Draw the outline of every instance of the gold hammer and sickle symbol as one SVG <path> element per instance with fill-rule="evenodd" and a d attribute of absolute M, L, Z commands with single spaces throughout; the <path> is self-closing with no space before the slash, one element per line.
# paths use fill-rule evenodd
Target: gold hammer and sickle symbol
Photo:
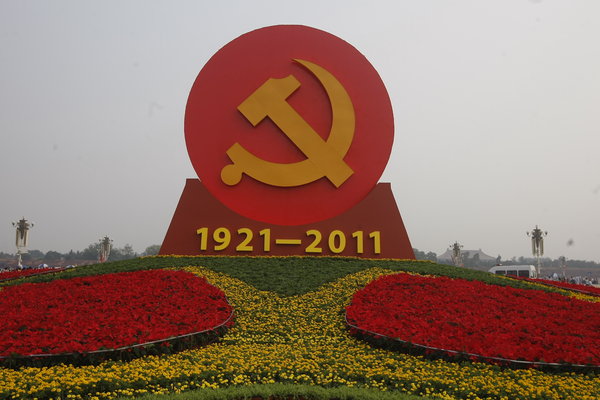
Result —
<path fill-rule="evenodd" d="M 355 172 L 345 163 L 344 158 L 352 143 L 355 127 L 355 117 L 353 105 L 347 91 L 332 74 L 318 65 L 304 60 L 294 59 L 300 64 L 309 70 L 319 81 L 328 95 L 332 110 L 332 122 L 329 137 L 325 141 L 297 112 L 286 100 L 290 95 L 300 87 L 300 83 L 292 74 L 280 79 L 270 78 L 237 107 L 254 127 L 268 116 L 279 128 L 301 151 L 307 158 L 302 161 L 290 163 L 274 163 L 256 157 L 237 142 L 230 147 L 226 153 L 233 163 L 224 167 L 221 172 L 221 180 L 228 185 L 235 185 L 240 182 L 243 173 L 265 184 L 282 187 L 291 187 L 303 185 L 325 177 L 338 188 Z"/>

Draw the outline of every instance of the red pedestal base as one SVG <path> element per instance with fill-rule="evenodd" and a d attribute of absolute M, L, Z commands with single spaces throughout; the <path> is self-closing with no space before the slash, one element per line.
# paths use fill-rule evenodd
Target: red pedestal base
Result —
<path fill-rule="evenodd" d="M 303 255 L 308 256 L 350 256 L 372 258 L 414 259 L 414 254 L 406 231 L 392 193 L 390 183 L 378 183 L 367 197 L 347 212 L 326 220 L 301 226 L 279 226 L 252 220 L 235 213 L 223 205 L 211 195 L 198 179 L 187 179 L 185 187 L 160 250 L 160 255 L 200 255 L 275 256 Z"/>

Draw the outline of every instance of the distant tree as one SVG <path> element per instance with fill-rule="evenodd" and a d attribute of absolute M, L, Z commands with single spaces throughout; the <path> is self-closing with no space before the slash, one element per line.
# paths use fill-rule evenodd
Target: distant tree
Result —
<path fill-rule="evenodd" d="M 135 252 L 130 244 L 127 244 L 121 249 L 124 259 L 128 259 L 135 258 L 137 255 L 137 253 Z"/>
<path fill-rule="evenodd" d="M 425 254 L 425 259 L 428 260 L 435 262 L 437 262 L 437 254 L 433 252 L 430 251 Z"/>
<path fill-rule="evenodd" d="M 121 260 L 134 258 L 138 256 L 133 249 L 131 245 L 127 244 L 122 248 L 113 247 L 109 256 L 108 261 L 117 261 Z"/>
<path fill-rule="evenodd" d="M 79 252 L 75 253 L 72 249 L 68 253 L 64 255 L 65 260 L 74 260 L 78 258 L 79 256 Z"/>
<path fill-rule="evenodd" d="M 44 258 L 45 253 L 39 250 L 32 249 L 34 250 L 29 250 L 29 252 L 28 252 L 31 258 L 35 260 L 42 259 Z"/>
<path fill-rule="evenodd" d="M 578 260 L 574 260 L 566 259 L 567 267 L 584 268 L 600 268 L 600 264 L 593 261 Z M 561 264 L 559 259 L 555 260 L 551 263 L 555 266 L 560 266 Z"/>
<path fill-rule="evenodd" d="M 413 251 L 417 260 L 424 260 L 426 259 L 426 255 L 425 252 L 419 250 L 415 248 L 413 248 Z"/>
<path fill-rule="evenodd" d="M 111 250 L 110 255 L 109 253 L 108 261 L 117 261 L 125 259 L 124 258 L 121 249 L 114 247 Z"/>
<path fill-rule="evenodd" d="M 437 262 L 437 254 L 433 252 L 428 252 L 426 253 L 415 248 L 413 248 L 413 251 L 417 260 L 429 260 L 435 262 Z"/>
<path fill-rule="evenodd" d="M 43 259 L 43 262 L 46 263 L 53 263 L 59 261 L 60 261 L 63 256 L 61 253 L 54 251 L 48 251 L 45 255 Z"/>
<path fill-rule="evenodd" d="M 79 254 L 79 257 L 84 260 L 97 260 L 98 256 L 98 244 L 96 243 L 92 243 L 85 249 Z"/>
<path fill-rule="evenodd" d="M 157 255 L 160 249 L 160 245 L 155 244 L 155 245 L 148 246 L 142 254 L 142 256 L 148 256 Z"/>

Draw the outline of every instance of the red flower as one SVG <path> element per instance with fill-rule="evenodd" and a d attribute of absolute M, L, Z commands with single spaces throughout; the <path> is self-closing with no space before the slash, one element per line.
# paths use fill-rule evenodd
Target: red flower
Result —
<path fill-rule="evenodd" d="M 0 281 L 4 281 L 21 278 L 26 276 L 30 276 L 56 272 L 64 270 L 64 268 L 33 268 L 29 269 L 18 270 L 4 271 L 0 271 Z"/>
<path fill-rule="evenodd" d="M 183 271 L 150 270 L 68 279 L 36 284 L 27 283 L 4 288 L 0 293 L 0 313 L 3 323 L 0 333 L 0 356 L 8 356 L 14 353 L 22 355 L 86 352 L 107 348 L 112 349 L 212 329 L 228 320 L 232 311 L 223 293 L 204 279 Z"/>
<path fill-rule="evenodd" d="M 600 303 L 593 303 L 539 290 L 527 290 L 486 284 L 482 282 L 442 277 L 428 277 L 405 274 L 396 274 L 380 278 L 356 293 L 347 309 L 347 318 L 350 324 L 361 330 L 420 345 L 439 349 L 470 353 L 483 357 L 493 357 L 541 362 L 600 365 Z"/>

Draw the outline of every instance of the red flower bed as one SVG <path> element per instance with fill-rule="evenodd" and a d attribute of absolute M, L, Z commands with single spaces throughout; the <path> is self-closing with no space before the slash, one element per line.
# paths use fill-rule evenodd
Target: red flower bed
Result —
<path fill-rule="evenodd" d="M 600 296 L 600 288 L 594 287 L 594 286 L 575 284 L 561 281 L 557 281 L 542 279 L 520 278 L 531 282 L 540 283 L 549 286 L 573 290 L 582 293 L 591 295 Z"/>
<path fill-rule="evenodd" d="M 397 274 L 383 277 L 371 283 L 355 294 L 346 314 L 347 321 L 358 332 L 372 337 L 381 335 L 386 338 L 411 344 L 469 354 L 471 359 L 497 358 L 538 362 L 600 366 L 600 303 L 593 303 L 539 290 L 527 290 L 486 284 L 482 282 L 442 277 L 428 277 L 405 274 Z"/>
<path fill-rule="evenodd" d="M 103 349 L 113 349 L 212 329 L 230 320 L 232 309 L 221 290 L 207 283 L 205 279 L 183 271 L 149 270 L 60 280 L 44 283 L 28 283 L 3 288 L 0 292 L 0 313 L 2 320 L 0 331 L 0 356 L 71 353 L 76 352 L 82 353 Z"/>
<path fill-rule="evenodd" d="M 56 269 L 52 268 L 32 268 L 30 269 L 4 271 L 0 272 L 0 281 L 10 280 L 24 277 L 29 276 L 61 271 L 65 268 Z"/>

